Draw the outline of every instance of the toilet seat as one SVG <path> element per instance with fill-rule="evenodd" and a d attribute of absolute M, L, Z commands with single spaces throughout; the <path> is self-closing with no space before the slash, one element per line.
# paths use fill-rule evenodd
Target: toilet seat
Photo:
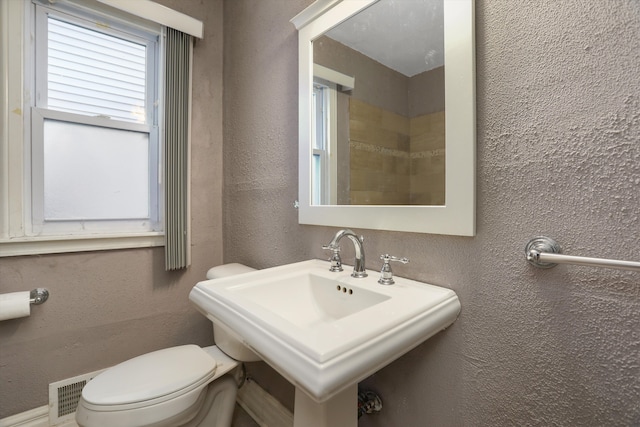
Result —
<path fill-rule="evenodd" d="M 236 399 L 240 371 L 238 362 L 214 345 L 203 348 L 193 345 L 187 345 L 160 350 L 137 357 L 105 370 L 84 386 L 75 415 L 76 424 L 82 427 L 191 427 L 198 426 L 227 427 L 231 425 Z M 222 277 L 253 269 L 235 264 L 227 268 L 221 266 L 212 273 L 213 277 Z"/>
<path fill-rule="evenodd" d="M 216 361 L 199 347 L 195 345 L 187 345 L 164 349 L 142 355 L 119 364 L 103 372 L 87 384 L 83 390 L 82 397 L 87 408 L 98 410 L 121 410 L 156 404 L 169 400 L 205 385 L 214 377 L 216 369 Z"/>
<path fill-rule="evenodd" d="M 79 426 L 102 427 L 126 426 L 131 427 L 172 427 L 185 425 L 195 419 L 199 419 L 212 408 L 214 415 L 208 415 L 208 425 L 217 426 L 230 426 L 237 388 L 235 379 L 229 374 L 238 367 L 237 361 L 232 359 L 214 346 L 202 348 L 195 346 L 182 346 L 163 350 L 138 357 L 134 365 L 132 359 L 109 369 L 97 376 L 85 386 L 76 413 L 76 421 Z M 199 381 L 197 373 L 192 376 L 194 382 L 187 380 L 176 382 L 174 387 L 166 387 L 162 385 L 147 390 L 138 386 L 139 392 L 131 394 L 131 377 L 127 377 L 132 367 L 146 370 L 148 376 L 160 383 L 169 368 L 174 374 L 185 368 L 188 374 L 199 371 L 193 367 L 200 367 L 203 374 Z M 209 395 L 215 396 L 216 402 L 220 399 L 226 399 L 226 404 L 210 404 Z M 103 384 L 113 389 L 108 393 L 102 389 Z M 176 363 L 193 366 L 186 368 L 174 366 Z M 212 374 L 208 374 L 207 367 L 213 367 Z M 86 402 L 85 395 L 94 402 Z M 218 425 L 217 420 L 228 420 Z M 110 405 L 103 402 L 120 402 Z M 122 398 L 126 394 L 132 397 L 126 399 Z M 171 388 L 180 388 L 172 392 Z M 125 393 L 120 390 L 130 390 Z"/>

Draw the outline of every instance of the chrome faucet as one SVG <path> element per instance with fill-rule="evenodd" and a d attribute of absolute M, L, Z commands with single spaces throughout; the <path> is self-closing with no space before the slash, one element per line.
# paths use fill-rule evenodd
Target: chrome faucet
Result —
<path fill-rule="evenodd" d="M 338 231 L 330 243 L 323 248 L 334 250 L 339 247 L 338 243 L 344 236 L 348 237 L 353 242 L 355 250 L 355 255 L 354 268 L 351 277 L 362 278 L 367 276 L 365 265 L 365 254 L 363 244 L 363 236 L 358 237 L 351 229 L 344 229 L 339 231 Z"/>

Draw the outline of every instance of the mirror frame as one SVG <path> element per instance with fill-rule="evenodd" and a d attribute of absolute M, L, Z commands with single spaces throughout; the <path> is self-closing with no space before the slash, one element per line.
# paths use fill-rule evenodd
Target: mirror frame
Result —
<path fill-rule="evenodd" d="M 313 81 L 313 41 L 335 26 L 379 0 L 318 0 L 291 20 L 299 32 L 299 223 L 317 225 L 452 235 L 475 236 L 476 232 L 475 220 L 476 200 L 475 184 L 476 168 L 475 67 L 475 33 L 474 0 L 444 0 L 445 90 L 445 130 L 446 134 L 445 183 L 445 205 L 439 206 L 327 205 L 311 205 L 311 101 Z"/>

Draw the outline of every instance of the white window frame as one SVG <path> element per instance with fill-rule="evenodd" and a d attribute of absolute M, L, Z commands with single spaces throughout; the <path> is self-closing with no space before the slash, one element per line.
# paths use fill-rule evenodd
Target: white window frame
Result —
<path fill-rule="evenodd" d="M 161 101 L 160 48 L 162 28 L 143 29 L 119 22 L 108 16 L 101 18 L 104 22 L 99 32 L 115 37 L 119 37 L 145 46 L 147 67 L 145 80 L 147 87 L 145 103 L 146 107 L 144 123 L 135 123 L 102 117 L 77 114 L 49 109 L 47 105 L 47 91 L 48 73 L 45 66 L 37 66 L 35 70 L 35 88 L 35 106 L 30 107 L 31 117 L 31 186 L 32 192 L 31 235 L 81 235 L 129 230 L 140 232 L 163 232 L 162 215 L 162 192 L 160 178 L 161 169 L 160 165 L 161 143 L 158 124 L 159 99 Z M 68 221 L 46 221 L 44 217 L 44 157 L 43 153 L 44 141 L 43 129 L 45 120 L 49 120 L 140 133 L 148 135 L 149 161 L 149 218 L 142 220 L 124 219 L 114 220 Z M 47 34 L 48 17 L 91 29 L 90 25 L 95 21 L 95 14 L 76 9 L 56 10 L 37 4 L 35 8 L 36 41 L 35 50 L 36 64 L 47 64 L 47 38 L 37 34 Z"/>
<path fill-rule="evenodd" d="M 321 178 L 313 177 L 314 188 L 312 188 L 312 204 L 329 205 L 337 204 L 337 141 L 338 137 L 337 100 L 337 83 L 317 77 L 314 80 L 314 96 L 318 97 L 316 88 L 320 88 L 321 98 L 317 98 L 312 108 L 312 126 L 314 130 L 313 137 L 317 139 L 321 129 L 322 148 L 318 148 L 313 144 L 312 155 L 320 157 L 320 172 Z M 317 188 L 321 194 L 315 194 Z M 317 111 L 320 104 L 321 111 Z"/>
<path fill-rule="evenodd" d="M 326 141 L 324 150 L 313 149 L 312 156 L 318 155 L 321 159 L 321 174 L 323 178 L 319 183 L 320 192 L 319 199 L 314 193 L 318 177 L 311 177 L 311 205 L 337 205 L 337 186 L 338 180 L 337 176 L 338 170 L 337 161 L 338 131 L 338 91 L 352 91 L 355 86 L 355 77 L 346 75 L 338 71 L 313 63 L 313 75 L 314 95 L 316 86 L 324 87 L 322 103 L 324 112 L 321 116 L 322 126 Z M 318 121 L 317 106 L 313 102 L 311 127 L 313 131 L 312 137 L 317 138 Z"/>
<path fill-rule="evenodd" d="M 312 113 L 312 126 L 313 132 L 312 155 L 314 167 L 311 168 L 313 185 L 311 190 L 312 204 L 327 204 L 329 199 L 329 159 L 330 141 L 329 130 L 330 126 L 329 107 L 329 95 L 330 87 L 317 81 L 314 82 Z"/>
<path fill-rule="evenodd" d="M 31 217 L 31 142 L 30 126 L 33 89 L 29 82 L 34 73 L 30 42 L 33 30 L 31 24 L 34 10 L 31 2 L 12 1 L 0 3 L 1 74 L 7 85 L 3 83 L 0 88 L 0 117 L 3 127 L 0 137 L 0 257 L 7 256 L 137 247 L 164 246 L 163 232 L 159 231 L 131 232 L 125 233 L 102 231 L 98 233 L 83 235 L 62 234 L 58 235 L 35 235 L 32 228 Z M 86 118 L 99 124 L 101 118 Z M 36 121 L 40 110 L 35 108 Z M 52 112 L 44 112 L 43 117 Z M 85 2 L 69 2 L 81 4 Z"/>

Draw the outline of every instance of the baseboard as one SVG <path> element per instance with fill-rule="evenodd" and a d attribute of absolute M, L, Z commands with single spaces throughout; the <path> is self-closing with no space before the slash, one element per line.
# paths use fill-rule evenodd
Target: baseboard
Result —
<path fill-rule="evenodd" d="M 261 427 L 293 427 L 293 414 L 276 399 L 262 388 L 254 381 L 247 379 L 244 385 L 239 389 L 237 400 L 240 405 L 256 422 Z"/>
<path fill-rule="evenodd" d="M 247 413 L 262 427 L 293 427 L 293 414 L 254 381 L 248 379 L 238 392 L 238 402 Z M 51 427 L 49 423 L 49 407 L 46 405 L 25 412 L 1 419 L 0 420 L 0 427 Z M 57 427 L 77 427 L 76 423 L 71 421 L 66 423 L 58 425 Z"/>
<path fill-rule="evenodd" d="M 52 427 L 49 418 L 49 407 L 46 405 L 5 418 L 0 419 L 0 427 Z M 70 420 L 58 424 L 54 427 L 78 427 L 74 420 Z"/>
<path fill-rule="evenodd" d="M 46 405 L 5 418 L 0 419 L 0 427 L 49 427 L 49 409 L 47 405 Z"/>

